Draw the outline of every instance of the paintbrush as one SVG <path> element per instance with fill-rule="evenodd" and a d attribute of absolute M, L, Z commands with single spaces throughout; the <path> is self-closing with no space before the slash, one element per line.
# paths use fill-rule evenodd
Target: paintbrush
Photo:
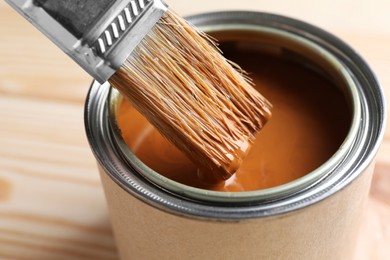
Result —
<path fill-rule="evenodd" d="M 168 139 L 210 175 L 206 179 L 221 180 L 229 178 L 238 168 L 248 152 L 257 132 L 262 128 L 270 116 L 270 103 L 252 87 L 247 77 L 239 67 L 222 56 L 214 41 L 169 9 L 166 4 L 158 0 L 133 0 L 129 1 L 85 0 L 5 0 L 47 36 L 94 78 L 101 83 L 108 81 Z"/>

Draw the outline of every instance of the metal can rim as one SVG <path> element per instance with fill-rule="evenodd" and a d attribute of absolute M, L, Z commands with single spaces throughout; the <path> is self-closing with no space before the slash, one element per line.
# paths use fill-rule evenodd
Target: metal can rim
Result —
<path fill-rule="evenodd" d="M 92 149 L 100 164 L 105 170 L 120 186 L 133 195 L 150 204 L 163 210 L 177 214 L 195 217 L 226 219 L 248 218 L 278 214 L 287 212 L 308 206 L 327 197 L 341 189 L 356 178 L 368 165 L 372 160 L 378 148 L 384 133 L 385 104 L 383 94 L 372 72 L 364 61 L 347 45 L 337 38 L 322 30 L 309 24 L 285 17 L 266 13 L 235 11 L 227 12 L 208 13 L 187 18 L 198 26 L 215 26 L 225 24 L 263 25 L 278 26 L 282 29 L 305 37 L 327 49 L 340 59 L 348 68 L 360 90 L 360 102 L 362 106 L 362 111 L 359 129 L 356 133 L 355 145 L 351 147 L 349 159 L 340 162 L 338 170 L 338 178 L 329 178 L 314 187 L 309 187 L 303 192 L 278 200 L 273 198 L 268 202 L 260 201 L 237 201 L 240 203 L 216 203 L 216 201 L 204 201 L 200 203 L 192 198 L 187 200 L 168 191 L 162 190 L 152 185 L 142 176 L 129 176 L 126 172 L 127 163 L 120 160 L 121 156 L 113 147 L 114 139 L 108 124 L 102 124 L 107 117 L 107 97 L 109 93 L 109 87 L 93 85 L 88 96 L 85 113 L 86 130 Z M 371 89 L 371 94 L 375 94 L 368 103 L 364 89 Z M 370 129 L 367 127 L 375 122 L 375 127 Z M 95 122 L 97 117 L 101 123 Z M 363 147 L 367 149 L 362 154 Z M 367 143 L 367 136 L 371 137 Z M 359 163 L 355 163 L 360 156 Z M 371 130 L 371 135 L 367 133 Z"/>

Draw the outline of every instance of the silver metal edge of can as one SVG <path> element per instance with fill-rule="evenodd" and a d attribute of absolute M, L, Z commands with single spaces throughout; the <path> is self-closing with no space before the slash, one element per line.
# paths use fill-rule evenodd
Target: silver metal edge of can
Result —
<path fill-rule="evenodd" d="M 231 220 L 268 216 L 290 212 L 311 205 L 328 197 L 345 187 L 364 171 L 372 161 L 378 149 L 384 133 L 386 113 L 384 96 L 376 78 L 367 64 L 355 51 L 342 41 L 334 36 L 318 28 L 303 22 L 282 16 L 265 13 L 238 11 L 229 11 L 203 14 L 189 17 L 188 20 L 199 27 L 227 24 L 249 24 L 275 27 L 302 36 L 321 46 L 332 53 L 345 64 L 352 76 L 358 89 L 362 111 L 358 131 L 348 155 L 337 167 L 337 174 L 333 174 L 313 187 L 305 190 L 301 193 L 277 200 L 245 203 L 223 203 L 191 200 L 181 197 L 153 185 L 141 175 L 135 172 L 131 175 L 125 170 L 132 167 L 122 160 L 120 154 L 113 148 L 114 144 L 112 133 L 107 120 L 108 116 L 107 112 L 109 88 L 108 83 L 100 86 L 97 82 L 93 83 L 87 98 L 85 110 L 85 126 L 88 139 L 98 162 L 110 177 L 129 193 L 143 201 L 157 208 L 174 214 L 200 218 L 224 220 Z"/>
<path fill-rule="evenodd" d="M 298 193 L 324 179 L 331 173 L 333 168 L 342 160 L 349 151 L 349 148 L 358 132 L 360 115 L 361 114 L 359 96 L 357 92 L 357 88 L 348 72 L 333 55 L 314 44 L 300 37 L 295 37 L 293 34 L 278 30 L 253 25 L 231 24 L 233 25 L 201 27 L 207 33 L 225 33 L 227 36 L 233 30 L 249 33 L 253 34 L 253 40 L 259 40 L 263 37 L 267 38 L 273 36 L 275 43 L 286 42 L 281 46 L 276 47 L 284 50 L 289 48 L 294 51 L 290 44 L 298 45 L 300 49 L 304 49 L 297 56 L 303 55 L 300 59 L 310 52 L 311 56 L 315 54 L 317 63 L 310 62 L 317 65 L 321 63 L 326 63 L 333 71 L 332 76 L 343 84 L 337 84 L 349 99 L 351 109 L 353 115 L 351 127 L 344 141 L 337 151 L 325 162 L 320 166 L 311 172 L 293 181 L 275 187 L 253 191 L 233 192 L 228 192 L 212 191 L 191 187 L 172 180 L 154 171 L 137 158 L 127 145 L 123 139 L 116 121 L 116 114 L 118 103 L 120 103 L 121 96 L 115 89 L 111 89 L 109 97 L 109 116 L 115 143 L 126 161 L 130 162 L 135 170 L 140 173 L 152 182 L 163 189 L 168 190 L 185 198 L 202 200 L 212 202 L 231 203 L 268 201 L 290 196 L 295 193 Z M 323 75 L 327 78 L 332 75 Z M 302 64 L 307 66 L 307 61 Z M 322 71 L 318 67 L 317 71 Z"/>

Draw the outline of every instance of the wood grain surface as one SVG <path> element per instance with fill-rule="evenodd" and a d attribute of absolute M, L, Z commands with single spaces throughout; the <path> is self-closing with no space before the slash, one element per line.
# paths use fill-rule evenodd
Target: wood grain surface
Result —
<path fill-rule="evenodd" d="M 91 80 L 89 76 L 39 32 L 2 1 L 0 5 L 0 215 L 0 259 L 117 259 L 117 253 L 109 222 L 105 200 L 96 165 L 85 136 L 83 121 L 83 105 Z M 171 7 L 183 15 L 215 10 L 251 10 L 266 11 L 285 15 L 306 21 L 328 30 L 346 41 L 366 59 L 376 73 L 384 89 L 388 104 L 390 100 L 390 0 L 369 0 L 312 1 L 306 0 L 284 1 L 245 0 L 237 1 L 188 1 L 170 0 Z M 390 259 L 390 127 L 387 127 L 383 144 L 379 152 L 370 195 L 366 208 L 355 259 Z"/>

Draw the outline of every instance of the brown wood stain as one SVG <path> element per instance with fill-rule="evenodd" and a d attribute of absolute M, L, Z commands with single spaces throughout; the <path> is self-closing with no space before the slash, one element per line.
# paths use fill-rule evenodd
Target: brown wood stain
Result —
<path fill-rule="evenodd" d="M 144 163 L 157 172 L 173 180 L 195 187 L 220 191 L 248 191 L 268 188 L 284 184 L 301 177 L 317 168 L 331 157 L 337 150 L 346 136 L 350 125 L 350 113 L 344 97 L 335 85 L 316 73 L 295 63 L 253 52 L 225 52 L 224 55 L 238 64 L 249 73 L 258 90 L 273 104 L 272 117 L 264 128 L 257 136 L 256 140 L 247 157 L 237 172 L 227 181 L 211 185 L 202 181 L 202 174 L 195 165 L 173 146 L 164 139 L 138 112 L 125 102 L 121 105 L 118 115 L 118 123 L 125 141 L 132 150 Z"/>

